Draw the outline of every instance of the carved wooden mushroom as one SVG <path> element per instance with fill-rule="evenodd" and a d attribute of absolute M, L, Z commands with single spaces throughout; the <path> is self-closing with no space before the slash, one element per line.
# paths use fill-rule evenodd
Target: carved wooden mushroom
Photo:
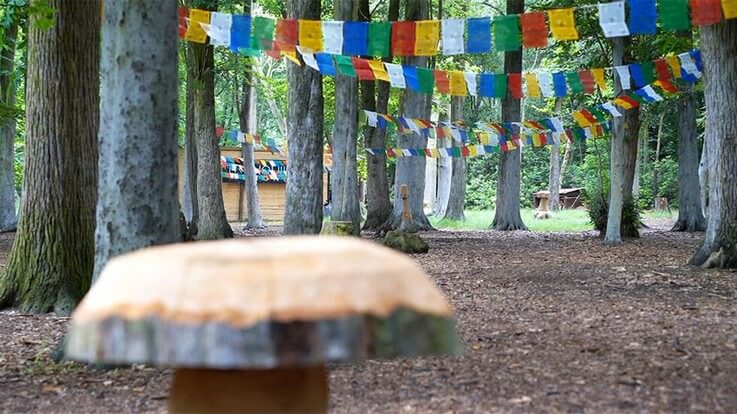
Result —
<path fill-rule="evenodd" d="M 325 363 L 458 352 L 459 348 L 451 308 L 419 266 L 399 252 L 355 238 L 302 236 L 281 238 L 190 243 L 150 248 L 112 259 L 73 315 L 67 345 L 67 358 L 94 363 L 142 363 L 176 367 L 169 404 L 170 412 L 326 412 L 328 391 Z"/>

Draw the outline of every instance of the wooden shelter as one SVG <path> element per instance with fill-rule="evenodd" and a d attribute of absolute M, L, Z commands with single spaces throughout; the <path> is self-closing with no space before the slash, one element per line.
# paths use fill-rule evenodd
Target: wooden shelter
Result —
<path fill-rule="evenodd" d="M 559 196 L 559 204 L 560 208 L 571 209 L 580 207 L 583 205 L 582 194 L 583 188 L 569 188 L 567 189 L 560 189 Z M 549 197 L 549 190 L 533 193 L 533 205 L 536 209 L 539 207 L 540 203 L 543 198 L 547 200 Z"/>
<path fill-rule="evenodd" d="M 273 153 L 266 151 L 254 151 L 254 162 L 257 173 L 260 204 L 262 214 L 264 221 L 282 221 L 286 204 L 285 198 L 287 154 Z M 223 179 L 222 186 L 224 205 L 228 221 L 238 222 L 247 220 L 247 197 L 245 193 L 241 147 L 222 147 L 221 152 L 221 164 Z M 184 185 L 184 148 L 180 147 L 178 155 L 179 175 L 179 200 L 183 203 Z M 327 174 L 323 174 L 324 179 L 323 196 L 327 200 L 328 188 Z M 324 159 L 325 167 L 330 168 L 330 159 Z"/>

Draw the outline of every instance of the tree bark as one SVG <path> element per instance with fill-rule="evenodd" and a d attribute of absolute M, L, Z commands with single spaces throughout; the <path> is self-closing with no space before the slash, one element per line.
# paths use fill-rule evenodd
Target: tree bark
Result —
<path fill-rule="evenodd" d="M 176 2 L 156 2 L 122 1 L 106 3 L 104 10 L 102 76 L 102 113 L 99 137 L 100 147 L 100 189 L 97 211 L 95 277 L 99 275 L 107 261 L 113 257 L 148 246 L 172 243 L 182 240 L 177 194 L 177 169 L 164 167 L 177 165 L 177 69 Z"/>
<path fill-rule="evenodd" d="M 521 153 L 521 149 L 509 151 L 502 151 L 500 155 L 500 164 L 498 172 L 495 215 L 491 227 L 497 230 L 528 230 L 521 218 L 520 211 Z M 521 101 L 513 98 L 510 91 L 502 101 L 502 122 L 521 122 Z M 505 52 L 504 65 L 504 73 L 518 73 L 522 71 L 522 50 L 511 52 Z M 524 0 L 506 0 L 507 14 L 520 13 L 524 12 Z"/>
<path fill-rule="evenodd" d="M 184 197 L 183 212 L 188 226 L 192 234 L 196 234 L 198 217 L 197 182 L 197 150 L 194 126 L 194 93 L 195 85 L 192 65 L 187 65 L 186 76 L 187 76 L 185 97 L 185 141 L 184 150 L 185 154 L 184 163 Z M 188 46 L 185 43 L 184 48 L 186 61 L 189 61 L 191 52 Z"/>
<path fill-rule="evenodd" d="M 323 192 L 322 188 L 323 166 L 323 110 L 322 79 L 320 73 L 306 66 L 288 65 L 288 140 L 289 144 L 288 163 L 288 177 L 286 187 L 286 205 L 284 227 L 284 234 L 318 234 L 322 226 L 322 208 Z M 320 19 L 320 2 L 305 0 L 288 0 L 288 17 L 300 19 Z"/>
<path fill-rule="evenodd" d="M 708 214 L 709 210 L 708 205 L 709 181 L 708 168 L 708 158 L 707 160 L 708 152 L 707 142 L 705 138 L 702 145 L 698 171 L 699 179 L 701 204 L 705 219 L 708 219 Z"/>
<path fill-rule="evenodd" d="M 465 204 L 467 170 L 466 159 L 462 157 L 452 157 L 452 175 L 450 189 L 450 193 L 447 210 L 443 219 L 461 221 L 465 220 L 464 210 Z M 451 122 L 464 120 L 464 97 L 459 97 L 455 96 L 451 98 Z"/>
<path fill-rule="evenodd" d="M 624 197 L 625 131 L 625 117 L 614 117 L 613 122 L 610 157 L 610 190 L 606 231 L 604 239 L 605 244 L 612 245 L 622 244 L 621 228 Z M 613 38 L 613 66 L 620 65 L 624 62 L 625 47 L 623 38 Z M 619 95 L 622 91 L 619 77 L 615 72 L 615 95 Z"/>
<path fill-rule="evenodd" d="M 367 157 L 367 180 L 366 197 L 367 217 L 363 227 L 367 230 L 377 230 L 385 223 L 392 213 L 392 205 L 389 195 L 389 180 L 387 168 L 386 154 L 380 155 L 371 155 Z M 369 110 L 374 110 L 380 113 L 387 113 L 390 88 L 389 82 L 378 82 L 377 88 L 375 81 L 360 81 L 362 108 Z M 367 146 L 371 148 L 381 148 L 385 147 L 386 129 L 382 128 L 374 128 L 366 126 L 364 130 L 364 138 Z M 398 21 L 400 0 L 390 0 L 389 4 L 388 21 Z M 369 0 L 361 0 L 359 7 L 359 15 L 361 20 L 370 20 Z M 391 57 L 383 59 L 390 63 Z M 374 95 L 374 90 L 378 89 L 378 94 Z"/>
<path fill-rule="evenodd" d="M 623 203 L 631 203 L 636 208 L 636 200 L 633 199 L 634 179 L 635 179 L 639 144 L 640 116 L 640 107 L 626 111 L 624 115 L 625 119 L 624 144 L 624 177 L 622 191 L 623 189 Z M 639 237 L 639 232 L 638 228 L 640 225 L 639 221 L 626 220 L 622 216 L 621 228 L 620 232 L 622 237 Z"/>
<path fill-rule="evenodd" d="M 434 212 L 435 216 L 443 218 L 446 214 L 450 196 L 452 177 L 452 171 L 453 165 L 451 157 L 439 157 L 437 163 L 437 197 Z M 438 138 L 438 147 L 447 147 L 453 145 L 453 137 L 446 137 L 442 138 Z M 439 117 L 439 121 L 448 121 L 448 116 L 446 113 L 442 112 Z"/>
<path fill-rule="evenodd" d="M 16 229 L 18 218 L 16 212 L 15 199 L 14 144 L 16 132 L 16 120 L 15 116 L 16 96 L 15 67 L 14 63 L 18 30 L 18 19 L 13 17 L 11 23 L 3 31 L 4 47 L 0 53 L 0 105 L 14 112 L 0 117 L 0 232 L 11 231 Z"/>
<path fill-rule="evenodd" d="M 549 210 L 554 212 L 559 210 L 559 199 L 562 177 L 562 170 L 560 162 L 560 145 L 559 141 L 554 141 L 550 148 L 551 152 L 550 157 L 549 182 Z M 559 97 L 555 102 L 555 113 L 560 114 L 563 99 Z"/>
<path fill-rule="evenodd" d="M 573 153 L 573 149 L 574 143 L 569 141 L 566 145 L 560 170 L 560 178 L 559 185 L 562 189 L 565 176 L 566 172 L 572 161 Z"/>
<path fill-rule="evenodd" d="M 360 234 L 361 215 L 358 190 L 357 161 L 358 117 L 358 83 L 356 78 L 338 74 L 335 78 L 335 118 L 332 143 L 333 153 L 333 166 L 331 176 L 332 201 L 331 220 L 336 221 L 348 221 L 353 223 L 353 229 L 355 236 Z M 335 20 L 349 21 L 354 19 L 354 2 L 350 0 L 339 0 L 334 3 Z"/>
<path fill-rule="evenodd" d="M 737 119 L 734 115 L 737 111 L 737 54 L 734 49 L 737 44 L 737 20 L 729 20 L 718 24 L 700 27 L 701 41 L 704 58 L 704 87 L 707 115 L 706 140 L 709 153 L 707 157 L 710 181 L 709 192 L 709 211 L 704 241 L 691 260 L 692 264 L 704 267 L 737 268 L 737 181 Z"/>
<path fill-rule="evenodd" d="M 95 203 L 97 196 L 97 131 L 99 120 L 100 2 L 72 2 L 60 0 L 49 0 L 48 4 L 56 11 L 50 28 L 40 28 L 38 15 L 31 15 L 29 28 L 26 103 L 26 154 L 21 218 L 7 265 L 0 277 L 0 307 L 17 306 L 24 312 L 51 312 L 69 314 L 90 287 L 94 260 Z"/>
<path fill-rule="evenodd" d="M 647 125 L 642 119 L 638 136 L 638 154 L 636 158 L 636 161 L 632 186 L 632 198 L 637 203 L 640 193 L 640 181 L 642 167 L 644 163 L 646 148 L 647 150 Z"/>

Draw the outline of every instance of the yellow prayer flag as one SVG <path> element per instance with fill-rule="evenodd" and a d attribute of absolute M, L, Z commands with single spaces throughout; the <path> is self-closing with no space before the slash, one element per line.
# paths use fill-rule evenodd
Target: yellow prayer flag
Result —
<path fill-rule="evenodd" d="M 401 148 L 393 148 L 394 153 L 397 158 L 402 157 L 404 157 L 404 153 L 402 152 Z"/>
<path fill-rule="evenodd" d="M 615 103 L 615 104 L 625 109 L 630 109 L 634 107 L 630 104 L 630 103 L 625 100 L 620 98 L 617 98 L 612 101 Z"/>
<path fill-rule="evenodd" d="M 525 81 L 527 88 L 527 95 L 530 97 L 537 98 L 541 97 L 541 92 L 538 79 L 536 74 L 532 74 L 528 73 L 529 74 L 525 74 Z"/>
<path fill-rule="evenodd" d="M 608 86 L 606 82 L 604 69 L 600 68 L 595 68 L 590 70 L 593 76 L 595 82 L 602 91 L 608 90 Z"/>
<path fill-rule="evenodd" d="M 463 72 L 459 71 L 449 71 L 450 87 L 450 96 L 467 96 L 468 93 L 466 85 L 465 76 Z"/>
<path fill-rule="evenodd" d="M 508 140 L 507 142 L 507 146 L 508 150 L 512 150 L 517 148 L 517 146 L 515 144 L 514 140 Z"/>
<path fill-rule="evenodd" d="M 591 125 L 590 123 L 583 115 L 580 111 L 573 111 L 572 115 L 574 119 L 579 125 L 581 127 L 586 127 Z"/>
<path fill-rule="evenodd" d="M 432 149 L 431 152 L 433 158 L 438 158 L 440 157 L 440 153 L 439 149 Z"/>
<path fill-rule="evenodd" d="M 681 78 L 680 61 L 678 57 L 676 56 L 666 56 L 665 59 L 672 71 L 675 78 Z"/>
<path fill-rule="evenodd" d="M 302 47 L 313 51 L 314 52 L 319 52 L 323 50 L 322 33 L 322 22 L 318 20 L 305 20 L 299 19 L 299 42 Z"/>
<path fill-rule="evenodd" d="M 722 0 L 722 7 L 725 19 L 737 18 L 737 0 Z"/>
<path fill-rule="evenodd" d="M 438 49 L 440 21 L 438 20 L 424 20 L 415 22 L 415 49 L 414 51 L 416 56 L 433 56 L 437 54 L 437 47 Z"/>
<path fill-rule="evenodd" d="M 532 139 L 533 137 L 533 145 L 534 147 L 538 147 L 542 146 L 539 134 L 533 134 Z"/>
<path fill-rule="evenodd" d="M 475 145 L 471 145 L 467 147 L 469 152 L 469 156 L 478 156 L 478 153 L 477 148 Z"/>
<path fill-rule="evenodd" d="M 551 32 L 554 38 L 558 40 L 577 40 L 579 37 L 576 27 L 575 28 L 574 12 L 573 8 L 566 8 L 564 9 L 556 9 L 548 11 L 549 23 Z"/>
<path fill-rule="evenodd" d="M 374 75 L 375 79 L 385 81 L 390 81 L 389 75 L 384 66 L 384 62 L 377 60 L 368 60 L 368 64 Z"/>
<path fill-rule="evenodd" d="M 294 63 L 299 66 L 303 66 L 300 60 L 297 56 L 295 51 L 280 51 L 280 55 L 284 56 Z"/>
<path fill-rule="evenodd" d="M 206 43 L 207 35 L 200 23 L 209 24 L 210 22 L 210 12 L 205 10 L 191 9 L 189 13 L 189 25 L 185 36 L 185 40 L 202 44 Z"/>

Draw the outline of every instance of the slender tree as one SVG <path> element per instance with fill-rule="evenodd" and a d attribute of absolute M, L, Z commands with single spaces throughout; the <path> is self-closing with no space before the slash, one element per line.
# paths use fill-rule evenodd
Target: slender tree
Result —
<path fill-rule="evenodd" d="M 306 66 L 288 65 L 287 69 L 288 79 L 288 135 L 289 149 L 287 166 L 288 170 L 286 189 L 286 205 L 284 223 L 284 234 L 315 234 L 320 232 L 322 225 L 322 208 L 323 192 L 322 188 L 323 166 L 323 109 L 322 78 L 320 73 Z M 320 19 L 321 8 L 319 1 L 303 0 L 289 0 L 287 13 L 290 19 Z"/>
<path fill-rule="evenodd" d="M 442 157 L 437 160 L 437 192 L 435 207 L 433 212 L 435 216 L 442 218 L 446 215 L 449 201 L 451 195 L 452 173 L 453 164 L 451 157 Z M 438 147 L 449 147 L 453 142 L 453 137 L 443 137 L 438 139 L 437 143 Z M 446 122 L 450 119 L 447 113 L 444 111 L 439 114 L 438 120 L 441 122 Z"/>
<path fill-rule="evenodd" d="M 183 212 L 191 234 L 193 235 L 197 234 L 198 211 L 199 209 L 197 199 L 197 150 L 194 126 L 194 96 L 195 82 L 193 76 L 193 71 L 188 68 L 186 71 L 185 98 L 185 121 L 184 166 L 184 179 Z M 183 52 L 185 62 L 189 62 L 189 56 L 190 50 L 186 43 L 183 48 Z"/>
<path fill-rule="evenodd" d="M 466 159 L 462 157 L 452 157 L 452 171 L 449 200 L 444 219 L 459 221 L 465 220 L 464 210 L 465 204 L 466 190 L 467 172 Z M 451 122 L 464 121 L 464 97 L 460 96 L 453 96 L 451 99 Z"/>
<path fill-rule="evenodd" d="M 0 52 L 0 232 L 15 230 L 17 223 L 15 200 L 14 159 L 14 144 L 16 133 L 16 91 L 17 85 L 15 79 L 15 55 L 21 9 L 15 6 L 6 6 L 5 12 L 7 24 L 2 27 L 3 48 Z"/>
<path fill-rule="evenodd" d="M 31 16 L 28 37 L 28 61 L 26 101 L 26 155 L 21 219 L 7 265 L 0 277 L 0 307 L 17 305 L 22 311 L 69 313 L 88 290 L 91 281 L 94 257 L 95 202 L 97 193 L 97 131 L 99 116 L 99 82 L 100 2 L 73 2 L 61 0 L 49 0 L 47 4 L 55 10 L 52 28 L 44 28 L 39 23 L 46 17 L 35 13 Z"/>
<path fill-rule="evenodd" d="M 520 211 L 521 153 L 520 149 L 511 151 L 503 151 L 500 155 L 500 161 L 497 184 L 496 203 L 495 215 L 491 227 L 498 230 L 528 230 L 521 218 Z M 502 116 L 503 122 L 521 122 L 521 103 L 519 99 L 514 99 L 509 92 L 502 102 Z M 522 55 L 521 51 L 505 52 L 504 65 L 505 73 L 520 73 L 522 68 Z M 524 0 L 506 0 L 506 9 L 508 14 L 520 13 L 524 12 Z"/>
<path fill-rule="evenodd" d="M 104 12 L 102 74 L 102 103 L 99 139 L 100 145 L 100 187 L 97 213 L 95 274 L 99 275 L 106 262 L 112 257 L 145 247 L 176 242 L 181 239 L 177 193 L 177 169 L 165 166 L 175 166 L 177 161 L 177 16 L 177 4 L 172 1 L 149 1 L 130 0 L 106 3 Z"/>
<path fill-rule="evenodd" d="M 734 115 L 737 111 L 737 54 L 734 49 L 737 44 L 737 20 L 728 20 L 721 23 L 700 28 L 702 50 L 704 57 L 704 65 L 705 95 L 707 118 L 705 139 L 707 143 L 707 165 L 710 180 L 709 191 L 709 211 L 704 242 L 691 260 L 692 264 L 706 267 L 737 268 L 737 184 L 737 119 Z"/>
<path fill-rule="evenodd" d="M 549 198 L 549 211 L 559 211 L 559 196 L 561 185 L 561 177 L 560 146 L 559 140 L 555 140 L 550 147 L 551 154 L 550 155 L 549 180 L 548 186 Z M 555 113 L 560 114 L 562 103 L 562 98 L 558 97 L 555 102 Z"/>
<path fill-rule="evenodd" d="M 622 243 L 621 232 L 622 213 L 624 201 L 624 162 L 625 152 L 624 147 L 625 125 L 625 121 L 624 117 L 615 117 L 613 123 L 610 156 L 610 192 L 605 240 L 607 244 L 614 245 Z M 625 47 L 623 38 L 615 38 L 613 41 L 613 65 L 621 65 L 624 60 Z M 615 94 L 618 95 L 622 92 L 619 76 L 615 72 Z"/>

